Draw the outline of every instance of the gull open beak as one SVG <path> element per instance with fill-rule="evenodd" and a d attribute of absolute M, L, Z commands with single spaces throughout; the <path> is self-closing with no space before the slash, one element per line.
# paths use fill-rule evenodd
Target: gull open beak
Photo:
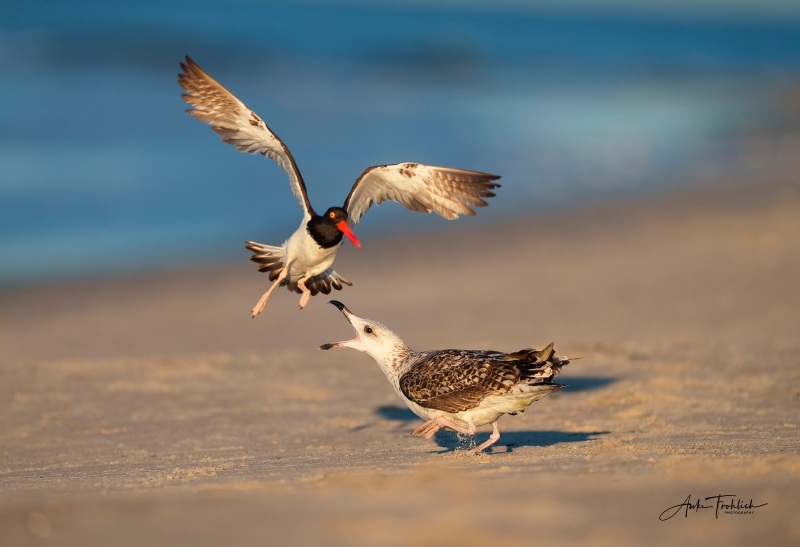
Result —
<path fill-rule="evenodd" d="M 356 333 L 356 337 L 352 340 L 345 341 L 334 343 L 328 343 L 321 345 L 319 349 L 324 350 L 328 350 L 333 348 L 342 347 L 350 342 L 357 342 L 359 339 L 358 333 Z M 347 308 L 345 305 L 340 302 L 335 300 L 332 300 L 328 302 L 338 308 L 349 322 L 349 318 L 353 315 Z"/>
<path fill-rule="evenodd" d="M 343 220 L 336 224 L 337 228 L 346 236 L 347 236 L 356 247 L 360 247 L 361 245 L 349 227 L 346 220 Z M 336 302 L 334 305 L 345 307 L 336 301 L 331 301 L 331 303 Z"/>

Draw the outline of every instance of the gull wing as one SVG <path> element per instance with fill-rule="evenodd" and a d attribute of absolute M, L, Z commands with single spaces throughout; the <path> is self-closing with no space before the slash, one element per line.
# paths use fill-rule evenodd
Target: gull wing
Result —
<path fill-rule="evenodd" d="M 184 73 L 179 74 L 179 83 L 186 92 L 181 97 L 195 109 L 186 110 L 189 114 L 210 125 L 214 131 L 221 135 L 223 141 L 234 145 L 238 150 L 254 154 L 261 154 L 275 161 L 281 166 L 288 176 L 291 188 L 304 210 L 306 217 L 310 217 L 313 212 L 302 177 L 288 148 L 269 128 L 258 115 L 247 107 L 237 98 L 200 68 L 188 55 L 185 63 L 180 63 Z"/>
<path fill-rule="evenodd" d="M 499 176 L 480 172 L 412 163 L 375 166 L 367 168 L 353 186 L 343 206 L 355 225 L 374 202 L 377 205 L 386 200 L 398 201 L 409 210 L 428 213 L 433 211 L 450 221 L 461 215 L 476 215 L 471 206 L 486 206 L 487 202 L 481 199 L 496 196 L 491 190 L 501 186 L 491 181 L 498 180 Z"/>
<path fill-rule="evenodd" d="M 555 357 L 553 343 L 541 350 L 527 349 L 508 354 L 494 351 L 462 350 L 446 350 L 422 353 L 417 364 L 400 377 L 399 383 L 402 393 L 409 399 L 423 407 L 454 413 L 477 407 L 486 396 L 504 394 L 520 384 L 538 388 L 545 394 L 563 388 L 562 384 L 552 384 L 553 378 L 559 374 L 562 367 L 571 362 L 565 357 Z"/>
<path fill-rule="evenodd" d="M 423 362 L 411 369 L 400 378 L 400 388 L 405 396 L 423 407 L 450 412 L 464 411 L 478 406 L 483 399 L 489 395 L 506 393 L 521 380 L 520 370 L 511 363 L 506 363 L 497 358 L 503 354 L 464 350 L 443 350 L 428 354 Z"/>

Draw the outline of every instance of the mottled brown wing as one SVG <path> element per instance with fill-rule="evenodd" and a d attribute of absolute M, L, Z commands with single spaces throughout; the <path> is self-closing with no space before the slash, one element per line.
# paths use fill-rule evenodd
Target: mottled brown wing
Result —
<path fill-rule="evenodd" d="M 457 350 L 445 350 L 427 355 L 423 363 L 413 368 L 400 378 L 400 388 L 406 397 L 423 407 L 450 412 L 457 412 L 476 407 L 482 399 L 489 395 L 506 393 L 520 381 L 520 370 L 513 364 L 499 360 L 497 352 L 488 352 Z"/>
<path fill-rule="evenodd" d="M 181 95 L 185 101 L 195 108 L 186 111 L 196 118 L 210 125 L 214 131 L 221 135 L 223 141 L 234 145 L 238 150 L 254 154 L 261 154 L 277 162 L 287 174 L 292 191 L 299 201 L 307 217 L 311 216 L 312 211 L 303 179 L 290 152 L 284 143 L 275 135 L 258 115 L 247 107 L 236 97 L 199 67 L 188 55 L 185 63 L 180 63 L 184 73 L 179 75 L 179 83 L 187 93 Z"/>
<path fill-rule="evenodd" d="M 487 202 L 482 199 L 496 196 L 491 190 L 500 186 L 492 181 L 499 179 L 499 176 L 480 172 L 410 163 L 375 166 L 366 169 L 353 186 L 343 206 L 352 222 L 356 224 L 373 203 L 377 205 L 386 200 L 392 200 L 400 203 L 409 210 L 428 213 L 433 211 L 449 220 L 455 219 L 460 215 L 476 215 L 471 206 L 486 206 Z"/>

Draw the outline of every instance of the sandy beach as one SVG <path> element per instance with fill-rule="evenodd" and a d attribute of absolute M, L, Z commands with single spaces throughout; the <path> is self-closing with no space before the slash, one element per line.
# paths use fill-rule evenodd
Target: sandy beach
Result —
<path fill-rule="evenodd" d="M 409 435 L 421 422 L 404 407 L 370 357 L 350 350 L 318 351 L 320 344 L 351 338 L 353 332 L 325 295 L 316 296 L 305 310 L 297 310 L 298 295 L 277 291 L 260 317 L 251 320 L 248 312 L 268 284 L 243 253 L 238 263 L 79 283 L 31 287 L 0 292 L 0 545 L 247 545 L 251 544 L 408 545 L 530 545 L 538 543 L 612 545 L 664 544 L 787 545 L 800 543 L 800 188 L 795 182 L 742 181 L 486 225 L 458 220 L 436 234 L 380 240 L 361 235 L 363 248 L 343 247 L 335 269 L 356 285 L 333 295 L 358 315 L 386 323 L 413 349 L 467 348 L 511 351 L 555 342 L 558 353 L 577 357 L 558 378 L 568 388 L 532 405 L 526 413 L 500 419 L 501 439 L 493 449 L 473 459 L 463 454 L 470 441 L 442 431 L 428 442 Z M 711 507 L 684 511 L 663 522 L 664 511 L 686 501 Z M 718 507 L 718 495 L 741 504 L 729 512 Z"/>

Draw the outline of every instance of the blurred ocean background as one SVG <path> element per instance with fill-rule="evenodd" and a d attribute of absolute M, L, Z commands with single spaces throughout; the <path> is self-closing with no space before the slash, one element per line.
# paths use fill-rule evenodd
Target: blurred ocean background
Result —
<path fill-rule="evenodd" d="M 239 153 L 186 113 L 176 75 L 186 53 L 257 113 L 289 146 L 307 183 L 312 204 L 319 210 L 342 203 L 354 180 L 370 165 L 410 161 L 486 171 L 503 175 L 497 197 L 475 217 L 457 222 L 480 223 L 705 182 L 764 176 L 797 176 L 800 146 L 800 2 L 731 2 L 728 10 L 724 2 L 654 2 L 665 9 L 635 10 L 636 2 L 567 2 L 568 10 L 547 2 L 401 2 L 143 1 L 124 3 L 78 0 L 67 2 L 3 2 L 0 14 L 0 287 L 246 259 L 245 238 L 278 245 L 300 224 L 300 210 L 279 167 L 266 158 Z M 365 243 L 388 234 L 413 233 L 455 226 L 438 217 L 408 213 L 395 203 L 372 209 L 354 231 Z"/>

